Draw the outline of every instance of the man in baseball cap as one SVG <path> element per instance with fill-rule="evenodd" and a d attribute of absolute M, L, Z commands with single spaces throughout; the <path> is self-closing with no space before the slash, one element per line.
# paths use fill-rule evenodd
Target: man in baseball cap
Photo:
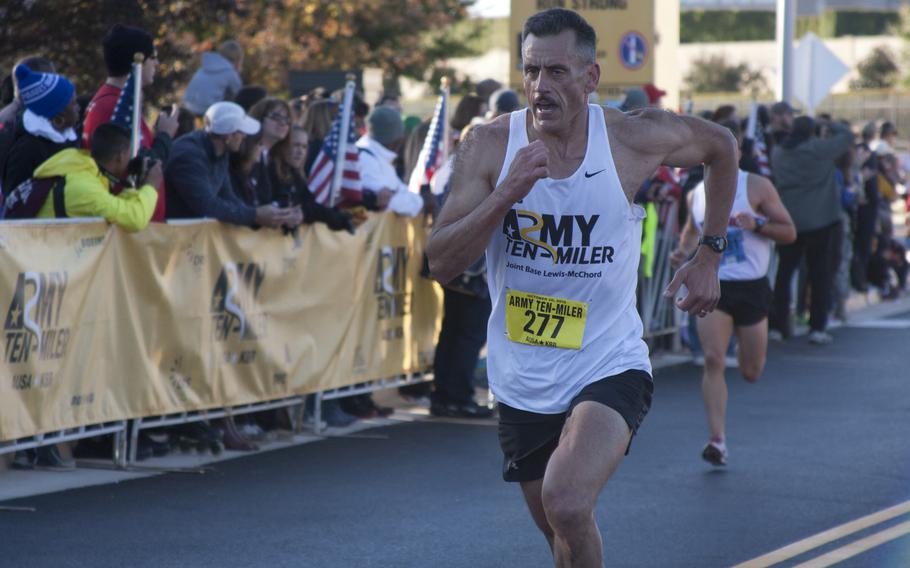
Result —
<path fill-rule="evenodd" d="M 209 132 L 220 135 L 228 135 L 238 133 L 246 135 L 254 135 L 258 133 L 260 128 L 260 122 L 247 115 L 241 106 L 232 102 L 219 102 L 210 106 L 204 114 L 205 129 Z M 231 151 L 237 151 L 233 147 Z"/>
<path fill-rule="evenodd" d="M 298 226 L 303 220 L 300 208 L 281 208 L 270 205 L 253 207 L 243 202 L 233 190 L 229 173 L 228 154 L 239 150 L 245 136 L 259 133 L 260 123 L 246 114 L 242 107 L 232 102 L 218 102 L 208 108 L 204 116 L 204 129 L 194 131 L 179 138 L 174 144 L 165 171 L 169 218 L 215 218 L 222 222 L 253 227 L 260 226 L 274 228 Z"/>

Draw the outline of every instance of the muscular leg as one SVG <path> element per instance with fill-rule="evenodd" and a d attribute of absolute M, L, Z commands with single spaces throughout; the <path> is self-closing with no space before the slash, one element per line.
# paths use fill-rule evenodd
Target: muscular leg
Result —
<path fill-rule="evenodd" d="M 544 535 L 552 551 L 554 546 L 554 535 L 553 530 L 548 521 L 544 509 L 542 496 L 543 478 L 533 481 L 520 483 L 529 510 L 536 525 Z"/>
<path fill-rule="evenodd" d="M 761 375 L 765 364 L 766 358 L 768 335 L 768 320 L 766 318 L 756 324 L 748 326 L 736 326 L 736 332 L 739 342 L 739 365 L 742 376 L 748 381 L 753 383 L 757 381 Z"/>
<path fill-rule="evenodd" d="M 558 568 L 603 567 L 603 542 L 594 517 L 594 509 L 599 492 L 622 460 L 631 435 L 628 425 L 618 412 L 597 402 L 585 401 L 577 405 L 564 426 L 559 445 L 551 457 L 542 483 L 542 503 L 546 518 L 553 532 L 553 548 L 555 564 Z"/>
<path fill-rule="evenodd" d="M 733 331 L 733 320 L 730 315 L 718 309 L 697 321 L 699 337 L 703 347 L 705 358 L 705 364 L 703 373 L 702 388 L 703 397 L 711 438 L 718 440 L 723 440 L 725 431 L 725 415 L 727 400 L 727 388 L 725 380 L 725 357 L 728 344 Z M 740 345 L 740 353 L 744 347 Z"/>

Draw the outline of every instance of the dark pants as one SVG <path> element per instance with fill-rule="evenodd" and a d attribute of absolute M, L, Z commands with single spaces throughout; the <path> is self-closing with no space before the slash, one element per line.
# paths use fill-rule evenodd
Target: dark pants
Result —
<path fill-rule="evenodd" d="M 434 391 L 432 395 L 433 402 L 444 404 L 467 404 L 474 401 L 473 377 L 480 351 L 485 343 L 487 335 L 487 324 L 491 309 L 490 298 L 482 298 L 444 289 L 444 316 L 435 355 L 434 366 Z"/>
<path fill-rule="evenodd" d="M 807 264 L 809 286 L 811 287 L 810 312 L 810 327 L 812 331 L 824 331 L 827 326 L 827 320 L 833 282 L 831 247 L 836 223 L 825 227 L 811 231 L 799 232 L 794 243 L 787 245 L 778 245 L 777 249 L 780 261 L 775 282 L 773 303 L 769 321 L 770 328 L 779 330 L 785 337 L 790 335 L 790 298 L 792 277 L 804 256 Z"/>
<path fill-rule="evenodd" d="M 864 292 L 867 288 L 867 273 L 869 261 L 872 253 L 872 241 L 875 233 L 875 229 L 878 212 L 878 207 L 876 203 L 859 206 L 857 212 L 854 239 L 854 251 L 851 270 L 851 280 L 854 288 Z"/>

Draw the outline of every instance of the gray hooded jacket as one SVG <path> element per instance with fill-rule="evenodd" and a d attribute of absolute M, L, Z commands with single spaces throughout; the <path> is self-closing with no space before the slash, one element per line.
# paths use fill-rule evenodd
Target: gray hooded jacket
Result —
<path fill-rule="evenodd" d="M 229 61 L 217 52 L 207 52 L 202 54 L 202 65 L 192 78 L 183 96 L 183 103 L 186 108 L 198 116 L 203 115 L 208 108 L 214 103 L 232 99 L 242 86 L 242 81 L 237 71 Z"/>
<path fill-rule="evenodd" d="M 849 149 L 855 139 L 850 129 L 838 123 L 830 123 L 830 137 L 824 139 L 812 138 L 793 148 L 787 148 L 782 144 L 775 146 L 772 153 L 773 172 L 775 183 L 782 201 L 793 219 L 797 232 L 805 232 L 823 228 L 840 220 L 842 210 L 840 191 L 835 179 L 835 161 Z"/>

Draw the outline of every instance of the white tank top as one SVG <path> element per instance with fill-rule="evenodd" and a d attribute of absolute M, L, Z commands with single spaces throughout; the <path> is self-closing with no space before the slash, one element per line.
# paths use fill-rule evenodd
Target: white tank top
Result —
<path fill-rule="evenodd" d="M 643 326 L 636 308 L 636 291 L 644 209 L 630 204 L 623 190 L 613 161 L 602 108 L 588 105 L 588 140 L 585 156 L 579 168 L 566 179 L 539 179 L 525 198 L 512 206 L 501 227 L 495 231 L 486 252 L 492 309 L 488 330 L 488 374 L 491 388 L 497 399 L 512 407 L 538 413 L 556 414 L 566 411 L 572 399 L 588 384 L 634 368 L 651 373 L 648 348 L 642 338 Z M 525 109 L 511 113 L 507 152 L 496 186 L 504 181 L 517 151 L 528 145 Z"/>
<path fill-rule="evenodd" d="M 719 279 L 726 281 L 739 281 L 759 279 L 767 275 L 773 243 L 770 239 L 750 231 L 746 231 L 738 227 L 735 220 L 735 214 L 745 212 L 757 217 L 748 199 L 748 172 L 740 170 L 738 175 L 736 192 L 727 231 L 728 246 L 723 255 L 719 270 Z M 700 235 L 704 232 L 703 228 L 705 213 L 705 189 L 703 181 L 693 191 L 692 214 Z"/>

